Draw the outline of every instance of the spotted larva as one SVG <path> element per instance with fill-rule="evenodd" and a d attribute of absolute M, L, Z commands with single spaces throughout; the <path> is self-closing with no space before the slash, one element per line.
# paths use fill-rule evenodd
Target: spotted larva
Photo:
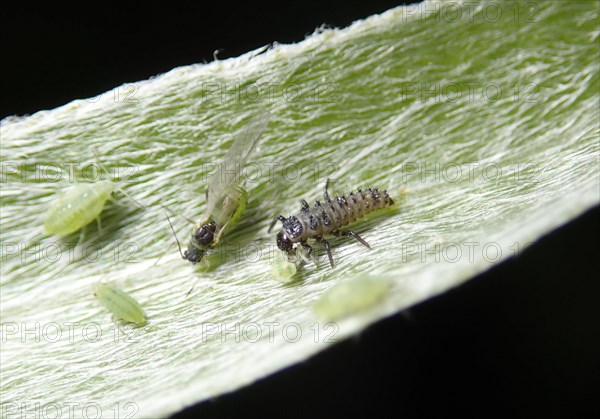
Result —
<path fill-rule="evenodd" d="M 246 206 L 248 193 L 239 183 L 239 176 L 249 156 L 254 149 L 270 118 L 270 113 L 266 112 L 259 115 L 252 120 L 242 134 L 237 137 L 225 157 L 218 170 L 213 175 L 205 191 L 206 199 L 206 208 L 202 220 L 194 226 L 187 250 L 183 252 L 179 248 L 182 258 L 195 264 L 202 259 L 206 252 L 217 245 L 224 232 L 239 219 Z"/>
<path fill-rule="evenodd" d="M 139 206 L 143 206 L 140 204 L 123 191 L 115 186 L 113 182 L 109 180 L 104 180 L 93 183 L 78 183 L 62 194 L 48 209 L 45 215 L 44 224 L 44 229 L 45 233 L 55 235 L 64 235 L 72 233 L 80 229 L 96 219 L 100 227 L 99 216 L 103 209 L 107 201 L 115 190 L 118 190 L 125 195 Z M 105 168 L 100 164 L 107 176 L 110 176 Z"/>
<path fill-rule="evenodd" d="M 131 296 L 118 288 L 112 287 L 105 283 L 98 283 L 94 288 L 94 296 L 98 298 L 99 302 L 107 308 L 115 317 L 124 321 L 136 324 L 138 326 L 144 326 L 146 323 L 146 315 L 140 304 Z"/>
<path fill-rule="evenodd" d="M 347 196 L 341 195 L 331 199 L 328 193 L 329 178 L 327 179 L 324 191 L 324 202 L 316 201 L 315 206 L 311 208 L 305 200 L 301 200 L 301 209 L 299 213 L 286 218 L 281 215 L 277 216 L 270 225 L 269 233 L 277 221 L 282 221 L 282 228 L 276 239 L 278 248 L 290 254 L 294 250 L 294 245 L 298 243 L 306 250 L 307 256 L 311 255 L 312 249 L 307 243 L 307 239 L 313 239 L 325 245 L 331 268 L 334 264 L 329 242 L 322 237 L 326 235 L 353 237 L 366 247 L 370 248 L 369 244 L 356 233 L 350 230 L 340 231 L 342 227 L 354 222 L 371 212 L 395 205 L 386 190 L 380 193 L 377 188 L 373 189 L 369 188 L 365 191 L 358 189 L 357 193 L 351 192 Z"/>
<path fill-rule="evenodd" d="M 388 280 L 366 276 L 340 282 L 327 291 L 314 303 L 313 308 L 314 313 L 319 317 L 325 320 L 335 320 L 369 308 L 386 296 L 389 290 L 390 284 Z"/>

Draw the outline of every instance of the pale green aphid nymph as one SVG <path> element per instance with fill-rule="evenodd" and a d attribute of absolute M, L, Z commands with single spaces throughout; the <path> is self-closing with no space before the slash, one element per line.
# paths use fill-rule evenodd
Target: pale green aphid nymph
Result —
<path fill-rule="evenodd" d="M 116 317 L 126 322 L 133 323 L 140 327 L 146 325 L 146 315 L 140 304 L 131 296 L 118 288 L 112 287 L 105 283 L 98 283 L 94 288 L 94 294 L 103 305 Z"/>
<path fill-rule="evenodd" d="M 309 257 L 306 251 L 303 247 L 297 247 L 287 254 L 283 252 L 276 251 L 273 260 L 271 271 L 274 279 L 280 282 L 288 283 L 294 281 L 293 277 L 300 268 L 310 261 Z"/>
<path fill-rule="evenodd" d="M 326 320 L 333 320 L 345 317 L 373 306 L 387 295 L 390 287 L 390 282 L 384 279 L 367 276 L 344 281 L 337 284 L 327 291 L 317 300 L 313 306 L 313 310 L 317 316 Z"/>
<path fill-rule="evenodd" d="M 82 183 L 76 184 L 71 188 L 62 194 L 49 208 L 46 213 L 44 223 L 44 230 L 47 234 L 58 235 L 64 235 L 72 233 L 78 230 L 98 218 L 103 209 L 106 202 L 110 197 L 115 188 L 114 183 L 108 180 L 92 183 Z"/>
<path fill-rule="evenodd" d="M 291 282 L 293 277 L 297 271 L 297 267 L 296 263 L 288 261 L 286 257 L 280 252 L 276 252 L 274 258 L 271 268 L 272 275 L 275 280 L 286 283 Z"/>

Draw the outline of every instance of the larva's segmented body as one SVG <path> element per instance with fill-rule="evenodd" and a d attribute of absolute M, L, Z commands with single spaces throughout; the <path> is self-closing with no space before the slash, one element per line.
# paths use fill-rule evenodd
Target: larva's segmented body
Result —
<path fill-rule="evenodd" d="M 286 218 L 280 215 L 274 219 L 269 230 L 269 232 L 277 221 L 282 221 L 282 229 L 277 236 L 277 246 L 291 255 L 294 245 L 298 243 L 304 247 L 310 256 L 312 249 L 307 243 L 307 239 L 315 239 L 326 247 L 331 267 L 334 265 L 329 244 L 323 237 L 328 235 L 353 237 L 367 247 L 371 248 L 360 236 L 352 231 L 339 231 L 342 227 L 346 226 L 374 211 L 395 205 L 393 201 L 386 191 L 380 192 L 377 188 L 364 190 L 358 189 L 357 193 L 351 192 L 346 196 L 341 194 L 331 199 L 327 191 L 329 180 L 325 184 L 324 202 L 317 201 L 311 208 L 305 200 L 301 200 L 301 210 L 296 214 Z"/>

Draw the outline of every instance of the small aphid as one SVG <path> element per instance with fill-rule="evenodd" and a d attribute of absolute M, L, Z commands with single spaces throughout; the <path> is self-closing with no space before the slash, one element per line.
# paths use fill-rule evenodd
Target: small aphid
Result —
<path fill-rule="evenodd" d="M 319 317 L 327 321 L 339 319 L 369 308 L 386 296 L 390 287 L 389 281 L 368 276 L 344 281 L 335 285 L 324 293 L 313 305 L 313 312 Z"/>
<path fill-rule="evenodd" d="M 280 252 L 275 253 L 271 269 L 273 278 L 279 282 L 288 283 L 293 281 L 293 277 L 300 268 L 310 261 L 303 247 L 299 247 L 292 250 L 292 253 L 286 255 L 286 257 Z"/>
<path fill-rule="evenodd" d="M 271 268 L 272 274 L 274 279 L 281 282 L 287 283 L 292 281 L 292 277 L 296 274 L 297 270 L 297 266 L 295 263 L 291 262 L 284 258 L 282 254 L 278 252 L 275 256 Z"/>
<path fill-rule="evenodd" d="M 195 264 L 203 258 L 207 251 L 216 246 L 224 232 L 239 219 L 246 206 L 248 193 L 239 183 L 239 176 L 248 158 L 254 149 L 270 118 L 270 113 L 266 112 L 253 119 L 241 135 L 237 137 L 225 157 L 218 170 L 213 175 L 205 191 L 206 199 L 206 207 L 203 219 L 194 226 L 187 250 L 183 252 L 179 248 L 182 258 Z"/>
<path fill-rule="evenodd" d="M 370 248 L 369 244 L 356 233 L 350 230 L 340 231 L 342 227 L 354 222 L 373 211 L 393 206 L 395 204 L 386 191 L 379 192 L 377 188 L 373 189 L 369 188 L 365 191 L 358 189 L 357 193 L 351 192 L 347 196 L 339 195 L 332 199 L 328 193 L 329 178 L 327 179 L 324 191 L 324 202 L 316 201 L 315 206 L 311 208 L 305 200 L 301 200 L 301 209 L 299 213 L 286 218 L 281 215 L 277 216 L 270 225 L 269 233 L 278 220 L 284 224 L 276 239 L 278 248 L 291 255 L 294 251 L 294 245 L 299 243 L 304 249 L 309 258 L 312 252 L 312 247 L 307 244 L 307 239 L 313 239 L 325 246 L 331 268 L 334 264 L 329 242 L 322 237 L 326 235 L 353 237 L 366 247 Z"/>
<path fill-rule="evenodd" d="M 78 183 L 61 195 L 48 209 L 45 215 L 44 224 L 44 229 L 45 233 L 53 235 L 66 235 L 74 232 L 80 229 L 96 219 L 100 229 L 100 223 L 99 216 L 112 193 L 117 190 L 127 196 L 139 206 L 143 207 L 123 191 L 117 188 L 113 182 L 109 180 L 104 180 L 93 183 Z M 111 177 L 104 166 L 100 165 L 108 177 Z"/>
<path fill-rule="evenodd" d="M 104 180 L 96 183 L 81 183 L 75 185 L 60 196 L 47 210 L 44 222 L 44 229 L 45 233 L 55 235 L 64 235 L 72 233 L 78 230 L 98 218 L 103 209 L 106 202 L 108 200 L 115 188 L 114 183 L 108 180 Z"/>
<path fill-rule="evenodd" d="M 112 287 L 105 283 L 98 283 L 94 288 L 94 296 L 98 298 L 101 304 L 102 304 L 116 317 L 126 322 L 133 323 L 140 327 L 146 325 L 146 315 L 140 304 L 131 296 L 120 289 Z"/>

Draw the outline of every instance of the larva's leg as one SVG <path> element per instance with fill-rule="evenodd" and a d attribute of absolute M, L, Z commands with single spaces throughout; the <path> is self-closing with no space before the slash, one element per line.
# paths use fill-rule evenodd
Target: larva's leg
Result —
<path fill-rule="evenodd" d="M 338 231 L 332 233 L 336 236 L 339 236 L 350 237 L 354 238 L 362 244 L 368 248 L 371 249 L 370 245 L 356 233 L 352 231 L 348 230 L 342 232 Z"/>
<path fill-rule="evenodd" d="M 268 232 L 271 232 L 272 229 L 278 220 L 279 221 L 284 222 L 286 218 L 281 215 L 277 215 L 273 220 L 268 230 Z"/>
<path fill-rule="evenodd" d="M 329 242 L 327 240 L 320 238 L 322 239 L 318 239 L 319 242 L 323 244 L 327 252 L 331 268 L 335 267 L 334 266 L 334 263 L 330 246 Z"/>
<path fill-rule="evenodd" d="M 301 204 L 301 211 L 304 212 L 308 212 L 309 210 L 309 205 L 306 200 L 302 199 L 300 200 Z"/>
<path fill-rule="evenodd" d="M 330 201 L 330 197 L 328 193 L 328 188 L 330 181 L 329 177 L 328 179 L 327 177 L 324 190 L 324 198 L 326 202 L 328 202 Z"/>
<path fill-rule="evenodd" d="M 301 245 L 306 252 L 306 260 L 310 259 L 313 251 L 313 248 L 309 245 L 306 243 L 301 243 Z M 314 259 L 313 260 L 314 262 Z"/>

